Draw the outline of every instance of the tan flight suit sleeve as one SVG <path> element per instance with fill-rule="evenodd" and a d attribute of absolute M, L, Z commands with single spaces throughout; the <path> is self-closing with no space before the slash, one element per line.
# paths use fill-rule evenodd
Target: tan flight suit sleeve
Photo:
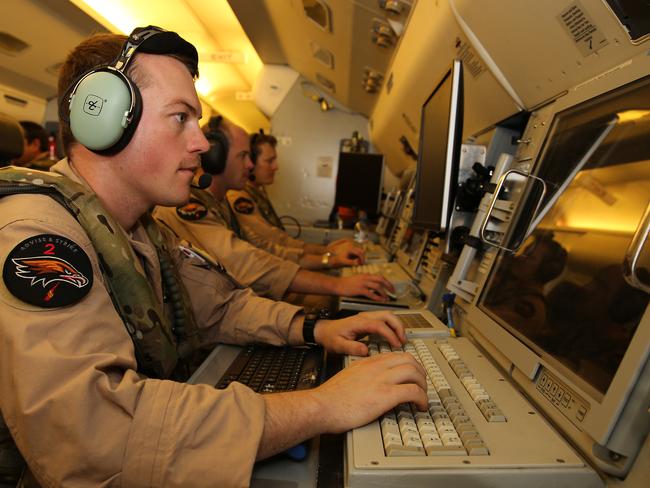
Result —
<path fill-rule="evenodd" d="M 246 192 L 242 190 L 229 190 L 227 193 L 228 200 L 241 226 L 248 232 L 286 247 L 302 249 L 305 245 L 304 241 L 293 238 L 284 231 L 268 223 L 261 214 L 253 198 Z M 238 211 L 236 203 L 240 198 L 248 199 L 252 204 L 252 209 L 251 213 L 247 213 Z"/>
<path fill-rule="evenodd" d="M 154 211 L 154 217 L 160 220 L 175 232 L 178 237 L 185 240 L 206 251 L 222 264 L 242 285 L 251 287 L 256 293 L 279 301 L 287 291 L 300 268 L 297 264 L 277 257 L 240 239 L 223 225 L 211 211 L 198 220 L 186 220 L 181 218 L 174 207 L 157 207 Z"/>
<path fill-rule="evenodd" d="M 211 345 L 217 342 L 232 344 L 244 344 L 254 342 L 262 342 L 275 345 L 282 345 L 286 344 L 297 345 L 302 343 L 301 325 L 295 319 L 303 308 L 279 301 L 274 301 L 255 295 L 251 289 L 243 286 L 225 270 L 217 271 L 206 269 L 206 261 L 185 256 L 178 247 L 178 238 L 167 228 L 161 225 L 161 231 L 168 241 L 169 248 L 172 252 L 172 258 L 180 271 L 181 277 L 191 300 L 197 323 L 202 328 L 203 340 L 206 345 Z"/>
<path fill-rule="evenodd" d="M 285 259 L 295 263 L 299 263 L 300 258 L 304 255 L 304 248 L 288 247 L 263 237 L 251 229 L 242 226 L 243 237 L 252 245 L 268 252 L 282 259 Z"/>
<path fill-rule="evenodd" d="M 224 391 L 212 387 L 145 378 L 137 373 L 132 341 L 105 288 L 97 257 L 87 236 L 70 214 L 48 197 L 40 195 L 17 195 L 0 198 L 0 266 L 4 266 L 7 255 L 23 240 L 41 234 L 57 234 L 75 242 L 88 256 L 92 265 L 93 283 L 89 293 L 77 302 L 61 308 L 41 308 L 22 301 L 9 292 L 4 281 L 0 281 L 0 409 L 12 435 L 34 475 L 43 486 L 154 486 L 185 487 L 202 486 L 239 487 L 248 485 L 264 425 L 265 406 L 262 398 L 244 386 L 234 384 Z M 217 295 L 233 297 L 233 306 L 214 305 L 206 307 L 202 316 L 236 322 L 236 311 L 245 309 L 246 292 L 239 290 Z M 243 324 L 227 326 L 225 336 L 237 336 L 238 327 L 250 331 L 238 335 L 244 338 L 256 325 L 250 314 L 244 314 Z M 263 325 L 264 335 L 272 336 L 269 325 Z M 275 339 L 286 335 L 286 330 L 276 330 Z M 192 299 L 206 299 L 198 293 Z"/>

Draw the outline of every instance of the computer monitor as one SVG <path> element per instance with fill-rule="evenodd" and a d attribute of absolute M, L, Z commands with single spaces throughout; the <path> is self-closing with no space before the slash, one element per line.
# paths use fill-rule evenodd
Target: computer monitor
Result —
<path fill-rule="evenodd" d="M 463 115 L 462 62 L 456 59 L 450 68 L 425 102 L 422 108 L 421 116 L 420 137 L 415 192 L 415 202 L 412 223 L 415 227 L 441 232 L 446 230 L 451 216 L 457 183 L 462 131 Z"/>
<path fill-rule="evenodd" d="M 535 173 L 548 177 L 562 175 L 572 179 L 549 204 L 549 208 L 533 232 L 516 253 L 501 253 L 479 298 L 479 307 L 472 320 L 482 343 L 497 348 L 507 367 L 520 374 L 513 374 L 549 415 L 555 416 L 573 441 L 582 445 L 583 452 L 609 474 L 625 474 L 648 432 L 647 405 L 650 392 L 650 254 L 639 235 L 649 220 L 650 151 L 646 136 L 650 131 L 650 75 L 595 98 L 555 112 Z M 583 161 L 584 148 L 601 137 L 606 134 L 587 161 Z M 577 165 L 583 165 L 576 173 L 571 170 Z"/>
<path fill-rule="evenodd" d="M 365 211 L 370 219 L 377 218 L 381 197 L 381 191 L 383 182 L 384 162 L 383 154 L 353 153 L 340 153 L 339 158 L 336 185 L 335 207 L 343 206 Z"/>

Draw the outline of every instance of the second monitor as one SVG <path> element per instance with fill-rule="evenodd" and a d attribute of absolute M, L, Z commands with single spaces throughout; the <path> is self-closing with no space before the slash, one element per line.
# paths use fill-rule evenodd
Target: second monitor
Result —
<path fill-rule="evenodd" d="M 457 184 L 463 120 L 462 62 L 456 59 L 451 67 L 423 105 L 421 116 L 420 136 L 415 193 L 415 204 L 412 222 L 414 226 L 439 232 L 444 232 L 448 225 L 452 210 Z"/>
<path fill-rule="evenodd" d="M 336 186 L 335 207 L 342 206 L 365 211 L 369 218 L 373 219 L 377 217 L 380 202 L 383 177 L 383 155 L 379 154 L 355 153 L 339 153 L 339 159 Z"/>

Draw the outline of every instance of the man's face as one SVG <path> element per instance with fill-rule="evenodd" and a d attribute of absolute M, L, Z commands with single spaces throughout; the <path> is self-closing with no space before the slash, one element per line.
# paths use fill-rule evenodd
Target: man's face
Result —
<path fill-rule="evenodd" d="M 227 189 L 235 189 L 239 190 L 243 188 L 248 178 L 253 167 L 250 157 L 249 139 L 247 133 L 241 128 L 237 126 L 229 125 L 228 130 L 230 136 L 229 141 L 229 149 L 226 167 L 222 176 Z"/>
<path fill-rule="evenodd" d="M 255 183 L 262 185 L 269 185 L 273 183 L 275 174 L 278 170 L 277 157 L 277 152 L 270 144 L 264 143 L 259 146 L 259 154 L 252 173 L 255 175 Z"/>
<path fill-rule="evenodd" d="M 207 151 L 209 144 L 199 127 L 198 121 L 201 116 L 201 108 L 190 73 L 181 62 L 168 56 L 139 54 L 136 59 L 141 78 L 145 79 L 144 86 L 140 88 L 143 104 L 142 116 L 132 140 L 126 148 L 115 157 L 115 176 L 120 179 L 119 183 L 144 205 L 176 206 L 184 203 L 189 199 L 190 183 L 200 164 L 200 153 Z"/>

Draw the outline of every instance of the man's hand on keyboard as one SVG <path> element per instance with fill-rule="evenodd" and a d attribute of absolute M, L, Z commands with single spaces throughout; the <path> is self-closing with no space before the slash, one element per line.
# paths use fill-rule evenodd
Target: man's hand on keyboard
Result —
<path fill-rule="evenodd" d="M 322 320 L 318 321 L 314 330 L 314 336 L 317 343 L 322 345 L 326 350 L 337 353 L 361 356 L 365 356 L 369 353 L 367 346 L 355 339 L 370 334 L 375 334 L 384 338 L 391 346 L 400 347 L 406 342 L 406 334 L 402 323 L 395 314 L 388 311 L 376 311 L 372 312 L 363 312 L 340 320 Z"/>
<path fill-rule="evenodd" d="M 400 403 L 413 402 L 419 410 L 427 410 L 427 391 L 425 371 L 419 363 L 408 353 L 388 353 L 355 361 L 312 392 L 319 398 L 320 404 L 324 406 L 322 414 L 328 432 L 343 432 L 370 422 Z"/>
<path fill-rule="evenodd" d="M 380 275 L 374 274 L 360 274 L 356 275 L 340 278 L 337 295 L 344 296 L 364 296 L 371 299 L 384 302 L 388 300 L 387 291 L 394 293 L 395 290 L 391 282 Z"/>
<path fill-rule="evenodd" d="M 363 264 L 365 260 L 365 251 L 351 240 L 340 240 L 334 241 L 327 245 L 327 251 L 332 253 L 333 255 L 330 261 L 333 267 L 358 265 Z"/>

